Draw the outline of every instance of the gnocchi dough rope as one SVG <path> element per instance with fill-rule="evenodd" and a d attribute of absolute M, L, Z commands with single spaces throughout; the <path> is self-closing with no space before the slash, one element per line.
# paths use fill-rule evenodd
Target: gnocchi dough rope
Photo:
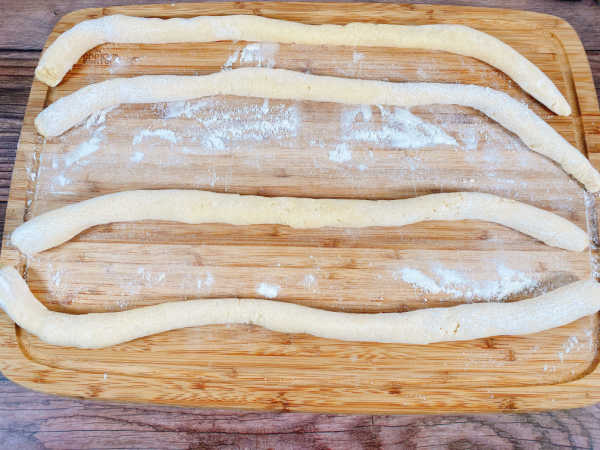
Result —
<path fill-rule="evenodd" d="M 86 229 L 100 224 L 146 220 L 164 220 L 196 224 L 201 223 L 226 223 L 236 225 L 265 224 L 281 224 L 297 228 L 399 226 L 430 220 L 459 220 L 472 219 L 498 223 L 536 238 L 550 245 L 573 251 L 583 251 L 588 245 L 588 234 L 573 223 L 553 213 L 516 201 L 489 194 L 469 192 L 432 194 L 414 198 L 395 200 L 321 199 L 224 194 L 198 190 L 134 190 L 105 195 L 44 213 L 20 225 L 11 235 L 12 244 L 29 256 L 61 244 Z"/>
<path fill-rule="evenodd" d="M 430 308 L 401 313 L 347 313 L 322 310 L 284 302 L 255 299 L 206 299 L 172 302 L 118 312 L 94 313 L 74 315 L 50 311 L 35 298 L 25 282 L 13 267 L 0 268 L 0 306 L 15 323 L 48 344 L 88 348 L 100 348 L 115 345 L 142 337 L 176 329 L 214 324 L 252 324 L 283 333 L 305 333 L 324 338 L 343 340 L 411 344 L 427 344 L 435 342 L 468 340 L 498 335 L 525 335 L 561 326 L 598 311 L 600 307 L 600 284 L 591 279 L 570 284 L 535 298 L 509 303 L 475 303 L 446 308 Z"/>
<path fill-rule="evenodd" d="M 414 26 L 362 23 L 352 23 L 345 25 L 311 25 L 250 15 L 216 16 L 203 16 L 186 19 L 182 18 L 162 19 L 112 15 L 81 22 L 58 37 L 43 54 L 35 72 L 37 79 L 51 86 L 56 86 L 84 53 L 97 46 L 109 42 L 151 44 L 186 42 L 210 42 L 223 40 L 290 43 L 316 45 L 371 46 L 439 50 L 477 58 L 499 69 L 508 75 L 528 93 L 559 115 L 569 115 L 572 109 L 553 82 L 536 66 L 511 47 L 493 36 L 466 26 L 450 24 L 439 24 Z"/>
<path fill-rule="evenodd" d="M 455 104 L 475 108 L 517 135 L 531 149 L 553 160 L 582 184 L 591 192 L 600 191 L 600 175 L 581 152 L 570 144 L 549 125 L 526 106 L 505 93 L 474 85 L 431 83 L 400 83 L 311 75 L 283 69 L 253 68 L 242 68 L 200 76 L 180 76 L 162 75 L 112 79 L 85 87 L 52 103 L 35 118 L 35 126 L 41 135 L 49 137 L 61 134 L 97 111 L 125 103 L 149 103 L 185 100 L 214 95 L 230 95 L 276 99 L 286 99 L 373 105 L 377 104 L 407 107 L 436 104 Z"/>

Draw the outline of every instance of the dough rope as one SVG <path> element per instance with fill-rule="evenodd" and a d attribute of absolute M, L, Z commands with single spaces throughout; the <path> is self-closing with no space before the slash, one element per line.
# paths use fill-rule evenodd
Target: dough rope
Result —
<path fill-rule="evenodd" d="M 428 220 L 480 220 L 497 223 L 531 236 L 549 245 L 575 251 L 583 251 L 588 245 L 588 235 L 573 223 L 553 213 L 516 201 L 489 194 L 468 192 L 432 194 L 414 198 L 395 200 L 364 200 L 273 197 L 216 193 L 198 190 L 133 190 L 104 195 L 44 213 L 22 224 L 12 233 L 11 240 L 13 245 L 26 255 L 31 255 L 59 245 L 88 228 L 101 224 L 147 220 L 164 220 L 195 224 L 202 223 L 226 223 L 236 225 L 263 224 L 280 224 L 298 228 L 400 226 Z"/>
<path fill-rule="evenodd" d="M 216 16 L 203 16 L 189 19 L 177 18 L 170 19 L 144 18 L 119 15 L 113 15 L 84 21 L 59 36 L 43 54 L 35 72 L 37 79 L 51 86 L 56 86 L 84 53 L 97 46 L 109 42 L 151 44 L 186 42 L 210 42 L 223 40 L 290 43 L 320 45 L 370 46 L 438 50 L 473 57 L 489 64 L 504 72 L 532 96 L 559 115 L 569 115 L 572 109 L 553 82 L 536 66 L 511 47 L 493 36 L 466 26 L 450 24 L 439 24 L 414 26 L 360 23 L 352 23 L 345 25 L 311 25 L 250 15 Z"/>
<path fill-rule="evenodd" d="M 347 313 L 322 310 L 289 303 L 256 299 L 204 299 L 166 303 L 124 311 L 75 315 L 50 311 L 35 298 L 25 282 L 13 267 L 4 267 L 0 272 L 0 305 L 15 323 L 48 344 L 86 348 L 100 348 L 115 345 L 142 337 L 176 329 L 215 324 L 253 324 L 275 331 L 287 333 L 305 333 L 324 338 L 343 340 L 411 344 L 427 344 L 436 342 L 468 340 L 499 335 L 525 335 L 561 326 L 598 311 L 600 307 L 600 285 L 592 279 L 573 283 L 532 299 L 506 303 L 476 303 L 444 308 L 432 308 L 400 313 Z"/>
<path fill-rule="evenodd" d="M 592 192 L 600 191 L 600 175 L 581 152 L 570 144 L 549 125 L 523 104 L 504 93 L 488 88 L 472 85 L 432 83 L 398 83 L 312 75 L 281 69 L 253 68 L 243 68 L 199 76 L 148 76 L 112 79 L 85 87 L 52 103 L 35 118 L 35 126 L 40 134 L 47 137 L 60 135 L 95 112 L 124 103 L 149 103 L 185 100 L 214 95 L 229 95 L 278 99 L 286 99 L 373 105 L 377 104 L 407 107 L 436 104 L 455 104 L 475 108 L 517 135 L 531 149 L 553 160 Z"/>

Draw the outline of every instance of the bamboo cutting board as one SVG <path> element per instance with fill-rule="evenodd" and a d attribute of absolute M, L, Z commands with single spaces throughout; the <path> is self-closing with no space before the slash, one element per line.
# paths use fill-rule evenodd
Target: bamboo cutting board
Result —
<path fill-rule="evenodd" d="M 403 24 L 460 23 L 485 31 L 510 44 L 548 74 L 568 99 L 575 113 L 569 117 L 556 117 L 498 71 L 475 59 L 446 53 L 415 50 L 223 42 L 200 44 L 140 45 L 105 44 L 88 52 L 56 89 L 34 81 L 22 130 L 12 182 L 2 249 L 2 263 L 20 267 L 35 295 L 51 309 L 75 313 L 119 310 L 189 298 L 274 296 L 279 300 L 339 311 L 366 312 L 400 311 L 478 301 L 514 301 L 590 276 L 597 252 L 574 253 L 552 248 L 502 226 L 475 221 L 422 223 L 400 228 L 294 230 L 283 226 L 190 225 L 161 222 L 113 224 L 92 228 L 69 242 L 26 261 L 7 241 L 17 225 L 45 211 L 105 193 L 142 188 L 182 188 L 264 195 L 388 199 L 461 190 L 489 192 L 546 208 L 586 228 L 597 242 L 596 202 L 552 162 L 528 150 L 516 137 L 471 108 L 432 105 L 411 110 L 214 96 L 185 103 L 123 106 L 98 115 L 60 137 L 44 141 L 34 130 L 33 119 L 44 106 L 83 86 L 110 78 L 152 74 L 200 74 L 244 66 L 280 67 L 323 75 L 387 80 L 474 83 L 502 90 L 525 103 L 600 165 L 600 115 L 587 59 L 575 31 L 565 22 L 553 16 L 518 11 L 425 5 L 282 3 L 258 2 L 131 6 L 79 10 L 60 19 L 46 45 L 81 20 L 119 13 L 151 17 L 192 17 L 198 15 L 252 14 L 316 24 L 361 21 Z M 598 317 L 590 316 L 564 327 L 528 336 L 495 338 L 422 346 L 345 342 L 277 333 L 250 326 L 213 326 L 172 331 L 106 349 L 88 350 L 47 346 L 0 314 L 0 364 L 6 377 L 35 390 L 78 397 L 216 407 L 366 413 L 526 410 L 582 406 L 600 400 L 598 357 Z"/>

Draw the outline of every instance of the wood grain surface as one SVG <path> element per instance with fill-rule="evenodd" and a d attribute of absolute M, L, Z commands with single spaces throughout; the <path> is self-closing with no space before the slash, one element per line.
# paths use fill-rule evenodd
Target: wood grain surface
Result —
<path fill-rule="evenodd" d="M 471 445 L 505 447 L 534 445 L 532 439 L 540 446 L 568 446 L 593 447 L 595 409 L 515 416 L 441 417 L 381 417 L 333 416 L 298 414 L 271 414 L 219 412 L 208 410 L 165 409 L 158 407 L 130 407 L 98 405 L 83 407 L 90 403 L 55 399 L 26 391 L 29 397 L 22 401 L 24 412 L 18 414 L 2 427 L 10 441 L 32 446 L 42 444 L 49 447 L 78 448 L 89 444 L 90 437 L 117 428 L 111 434 L 114 438 L 100 439 L 90 446 L 104 447 L 195 446 L 228 445 L 241 447 L 272 446 L 286 442 L 291 446 L 310 446 L 345 447 L 374 446 L 378 444 L 413 446 L 421 445 L 444 444 L 466 449 Z M 33 68 L 39 55 L 36 51 L 16 52 L 8 50 L 1 53 L 2 79 L 2 116 L 1 131 L 2 145 L 9 150 L 2 153 L 4 170 L 10 171 L 10 151 L 14 152 L 19 126 L 19 105 L 23 108 Z M 2 408 L 14 409 L 14 399 L 18 402 L 21 389 L 6 382 L 10 394 L 1 397 L 9 403 Z M 70 414 L 77 422 L 62 419 L 65 408 L 73 408 Z M 586 3 L 587 13 L 585 20 L 589 20 L 594 7 L 593 3 Z M 40 409 L 49 411 L 40 416 L 26 411 Z M 593 65 L 598 63 L 597 53 L 592 53 L 590 59 Z M 89 419 L 85 419 L 81 408 L 92 411 Z M 184 424 L 184 417 L 195 424 Z M 570 6 L 569 15 L 578 8 Z M 38 403 L 47 404 L 48 408 L 40 407 Z M 126 415 L 136 418 L 128 422 Z M 492 433 L 498 440 L 489 439 Z M 11 118 L 16 124 L 11 129 Z M 13 386 L 16 394 L 9 390 Z M 185 431 L 176 435 L 175 431 Z"/>

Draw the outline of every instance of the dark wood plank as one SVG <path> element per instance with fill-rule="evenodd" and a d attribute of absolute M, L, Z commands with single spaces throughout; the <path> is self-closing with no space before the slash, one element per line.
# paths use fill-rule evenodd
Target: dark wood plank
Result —
<path fill-rule="evenodd" d="M 5 205 L 8 195 L 12 165 L 15 155 L 20 131 L 35 67 L 40 55 L 39 51 L 0 51 L 0 200 Z"/>
<path fill-rule="evenodd" d="M 588 51 L 587 53 L 591 68 L 594 79 L 596 89 L 596 93 L 600 100 L 600 50 L 596 51 Z"/>
<path fill-rule="evenodd" d="M 61 16 L 71 11 L 83 8 L 129 4 L 146 4 L 149 0 L 47 0 L 43 1 L 33 0 L 3 0 L 3 11 L 0 15 L 0 48 L 21 49 L 41 49 L 51 29 Z M 430 0 L 423 2 L 405 0 L 400 3 L 451 4 L 465 6 L 473 6 L 496 7 L 527 10 L 551 14 L 564 18 L 578 31 L 586 49 L 595 50 L 600 50 L 600 28 L 598 24 L 600 17 L 600 7 L 595 0 L 562 1 L 558 0 L 481 0 L 477 1 L 461 0 L 446 1 L 442 0 Z M 169 1 L 155 1 L 152 3 L 172 3 Z"/>
<path fill-rule="evenodd" d="M 417 416 L 365 416 L 288 413 L 261 413 L 105 403 L 55 397 L 30 391 L 0 378 L 0 442 L 4 442 L 4 448 L 59 448 L 63 449 L 106 448 L 130 448 L 134 449 L 161 448 L 318 448 L 343 449 L 387 447 L 392 448 L 412 448 L 423 447 L 465 449 L 484 448 L 506 449 L 513 448 L 593 448 L 600 445 L 600 405 L 589 408 L 533 414 Z"/>
<path fill-rule="evenodd" d="M 111 404 L 61 398 L 37 393 L 18 386 L 0 376 L 0 440 L 5 448 L 203 448 L 222 447 L 325 448 L 414 447 L 421 446 L 459 448 L 600 448 L 600 405 L 583 409 L 523 415 L 417 416 L 352 416 L 286 413 L 256 413 Z M 10 173 L 34 68 L 40 55 L 38 51 L 0 51 L 0 223 L 3 223 Z M 33 0 L 4 0 L 0 23 L 0 49 L 39 50 L 55 22 L 64 14 L 78 8 L 129 3 L 146 3 L 148 0 L 77 0 L 37 2 Z M 527 9 L 557 15 L 569 21 L 578 32 L 587 50 L 597 88 L 600 83 L 600 7 L 594 0 L 571 1 L 489 0 L 474 2 L 454 0 L 453 4 Z M 448 3 L 443 0 L 429 3 Z"/>

